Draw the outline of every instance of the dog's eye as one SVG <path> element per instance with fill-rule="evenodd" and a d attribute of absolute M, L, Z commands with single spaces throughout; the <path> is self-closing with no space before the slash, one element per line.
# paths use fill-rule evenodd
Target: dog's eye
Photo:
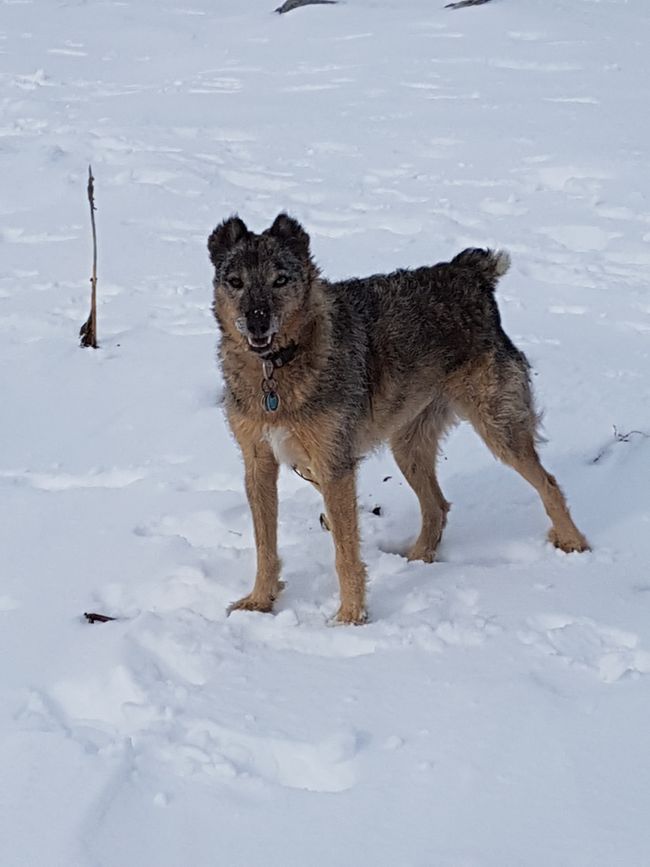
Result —
<path fill-rule="evenodd" d="M 275 280 L 273 284 L 273 288 L 279 288 L 285 286 L 288 282 L 288 277 L 285 275 L 279 275 Z"/>
<path fill-rule="evenodd" d="M 230 287 L 234 289 L 239 290 L 243 288 L 243 283 L 242 279 L 236 276 L 229 276 L 226 281 Z"/>

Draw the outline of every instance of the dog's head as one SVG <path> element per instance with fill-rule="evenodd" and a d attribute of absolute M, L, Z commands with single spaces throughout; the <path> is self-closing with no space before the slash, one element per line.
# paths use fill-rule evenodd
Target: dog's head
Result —
<path fill-rule="evenodd" d="M 222 328 L 239 331 L 247 339 L 249 348 L 258 353 L 265 353 L 270 349 L 276 336 L 281 336 L 282 332 L 306 304 L 315 270 L 309 251 L 309 236 L 297 221 L 283 213 L 277 216 L 271 227 L 259 234 L 249 231 L 243 221 L 235 215 L 217 226 L 208 239 L 208 250 L 215 269 L 214 287 L 215 293 L 214 311 Z"/>

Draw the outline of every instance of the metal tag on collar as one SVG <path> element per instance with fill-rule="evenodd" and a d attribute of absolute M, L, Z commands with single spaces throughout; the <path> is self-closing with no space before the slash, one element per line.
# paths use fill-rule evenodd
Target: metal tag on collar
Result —
<path fill-rule="evenodd" d="M 264 394 L 263 399 L 263 406 L 266 411 L 270 412 L 274 412 L 278 410 L 280 403 L 280 399 L 278 394 L 273 389 Z"/>

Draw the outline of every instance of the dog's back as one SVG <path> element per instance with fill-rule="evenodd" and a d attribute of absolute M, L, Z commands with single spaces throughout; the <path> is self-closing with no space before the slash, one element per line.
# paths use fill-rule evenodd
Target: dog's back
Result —
<path fill-rule="evenodd" d="M 508 269 L 510 258 L 505 251 L 467 249 L 447 263 L 327 284 L 327 290 L 333 297 L 334 322 L 342 324 L 334 330 L 334 340 L 339 343 L 335 355 L 354 359 L 362 348 L 365 354 L 368 393 L 375 412 L 382 409 L 387 413 L 396 412 L 407 403 L 418 402 L 421 397 L 442 395 L 447 378 L 463 367 L 487 355 L 495 353 L 522 361 L 523 357 L 503 331 L 494 292 L 498 280 Z"/>

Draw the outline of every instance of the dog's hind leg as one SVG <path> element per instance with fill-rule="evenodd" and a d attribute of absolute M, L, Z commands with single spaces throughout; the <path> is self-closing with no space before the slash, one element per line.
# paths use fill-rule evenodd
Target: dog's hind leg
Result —
<path fill-rule="evenodd" d="M 422 521 L 419 537 L 407 554 L 409 560 L 421 560 L 425 562 L 433 562 L 445 526 L 450 505 L 444 496 L 438 484 L 435 465 L 437 457 L 439 440 L 452 421 L 448 408 L 430 405 L 411 422 L 391 438 L 391 448 L 397 464 L 417 496 L 420 504 Z"/>
<path fill-rule="evenodd" d="M 522 355 L 510 353 L 505 359 L 497 354 L 484 357 L 471 371 L 465 371 L 456 384 L 458 413 L 468 419 L 496 457 L 513 468 L 535 488 L 552 523 L 548 538 L 556 547 L 566 552 L 589 550 L 589 543 L 573 522 L 564 496 L 556 480 L 542 465 L 536 449 L 537 432 L 539 417 L 534 408 L 527 363 Z"/>
<path fill-rule="evenodd" d="M 247 610 L 268 612 L 272 610 L 273 604 L 283 585 L 279 578 L 281 565 L 277 549 L 277 524 L 278 506 L 277 483 L 279 467 L 270 447 L 265 441 L 253 442 L 243 437 L 234 424 L 233 429 L 241 447 L 245 465 L 245 487 L 253 520 L 257 555 L 257 569 L 254 587 L 250 594 L 231 605 L 228 610 Z"/>

